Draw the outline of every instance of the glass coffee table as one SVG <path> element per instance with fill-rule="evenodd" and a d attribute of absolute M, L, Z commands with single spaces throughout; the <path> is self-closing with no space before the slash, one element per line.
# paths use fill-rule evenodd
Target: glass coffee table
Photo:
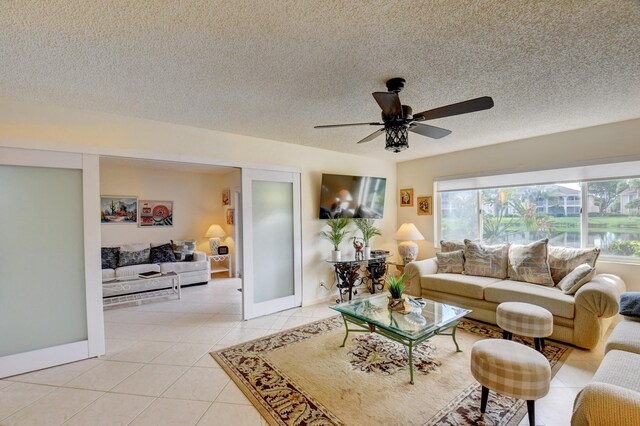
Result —
<path fill-rule="evenodd" d="M 388 293 L 381 294 L 329 307 L 341 313 L 345 324 L 346 334 L 341 347 L 345 345 L 349 332 L 374 332 L 403 345 L 408 354 L 410 374 L 410 383 L 414 384 L 413 371 L 413 349 L 418 345 L 436 335 L 451 335 L 456 347 L 456 352 L 461 352 L 456 339 L 456 328 L 460 319 L 472 311 L 470 310 L 421 298 L 406 297 L 410 312 L 406 314 L 392 311 L 388 308 Z M 356 328 L 349 328 L 350 324 Z"/>

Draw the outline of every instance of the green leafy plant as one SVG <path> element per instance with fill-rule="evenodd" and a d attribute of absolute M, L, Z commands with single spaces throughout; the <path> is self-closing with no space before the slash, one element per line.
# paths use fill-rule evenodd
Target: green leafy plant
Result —
<path fill-rule="evenodd" d="M 402 295 L 405 289 L 404 281 L 405 281 L 406 276 L 403 274 L 396 278 L 394 275 L 389 275 L 384 279 L 387 283 L 388 289 L 393 299 L 398 299 L 402 298 Z"/>
<path fill-rule="evenodd" d="M 380 229 L 376 227 L 373 219 L 356 218 L 358 219 L 354 219 L 354 223 L 362 235 L 362 239 L 365 241 L 365 246 L 370 247 L 369 241 L 375 236 L 380 236 L 381 234 Z"/>
<path fill-rule="evenodd" d="M 345 229 L 349 223 L 349 218 L 340 217 L 342 218 L 333 218 L 327 220 L 327 226 L 329 226 L 329 231 L 322 231 L 320 234 L 321 237 L 332 243 L 334 247 L 334 251 L 339 251 L 339 246 L 349 232 Z"/>

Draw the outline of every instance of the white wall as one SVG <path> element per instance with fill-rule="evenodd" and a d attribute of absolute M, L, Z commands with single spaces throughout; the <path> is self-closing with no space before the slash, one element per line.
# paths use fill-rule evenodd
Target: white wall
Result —
<path fill-rule="evenodd" d="M 279 167 L 299 170 L 301 174 L 303 269 L 303 304 L 312 303 L 328 295 L 319 285 L 319 281 L 332 281 L 331 268 L 322 260 L 327 257 L 331 248 L 330 244 L 319 239 L 318 234 L 324 224 L 318 218 L 321 173 L 367 175 L 371 174 L 388 178 L 384 217 L 379 223 L 384 235 L 373 240 L 374 247 L 395 250 L 396 244 L 391 238 L 396 229 L 396 166 L 393 162 L 362 157 L 257 138 L 173 124 L 103 113 L 46 106 L 0 98 L 0 146 L 4 146 L 114 155 L 236 166 L 251 166 L 259 168 Z"/>
<path fill-rule="evenodd" d="M 640 159 L 640 119 L 638 119 L 516 141 L 399 163 L 397 176 L 399 188 L 414 188 L 415 196 L 432 195 L 434 178 L 451 176 L 482 175 L 550 169 L 590 164 L 600 164 L 619 161 Z M 415 207 L 411 208 L 398 208 L 398 222 L 414 222 L 427 240 L 420 243 L 420 258 L 435 256 L 434 242 L 434 225 L 433 216 L 418 216 Z M 613 273 L 621 276 L 631 290 L 640 291 L 640 265 L 606 262 L 598 262 L 598 271 Z"/>

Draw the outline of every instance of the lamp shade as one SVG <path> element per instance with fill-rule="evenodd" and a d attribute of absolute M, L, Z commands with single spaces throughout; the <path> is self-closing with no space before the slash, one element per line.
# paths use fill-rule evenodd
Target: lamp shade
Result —
<path fill-rule="evenodd" d="M 405 241 L 424 240 L 424 236 L 420 232 L 413 223 L 403 223 L 397 231 L 394 236 L 394 240 Z"/>
<path fill-rule="evenodd" d="M 221 226 L 216 224 L 212 224 L 208 229 L 205 235 L 205 237 L 210 238 L 218 238 L 225 237 L 226 235 L 225 231 L 221 228 Z"/>

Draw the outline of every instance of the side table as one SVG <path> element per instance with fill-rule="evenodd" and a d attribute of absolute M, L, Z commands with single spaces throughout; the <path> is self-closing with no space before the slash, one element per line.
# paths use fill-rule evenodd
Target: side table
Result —
<path fill-rule="evenodd" d="M 229 279 L 232 277 L 231 254 L 226 254 L 222 255 L 220 254 L 208 256 L 208 260 L 210 264 L 210 274 L 222 272 L 228 272 Z M 226 266 L 222 264 L 226 259 Z"/>

